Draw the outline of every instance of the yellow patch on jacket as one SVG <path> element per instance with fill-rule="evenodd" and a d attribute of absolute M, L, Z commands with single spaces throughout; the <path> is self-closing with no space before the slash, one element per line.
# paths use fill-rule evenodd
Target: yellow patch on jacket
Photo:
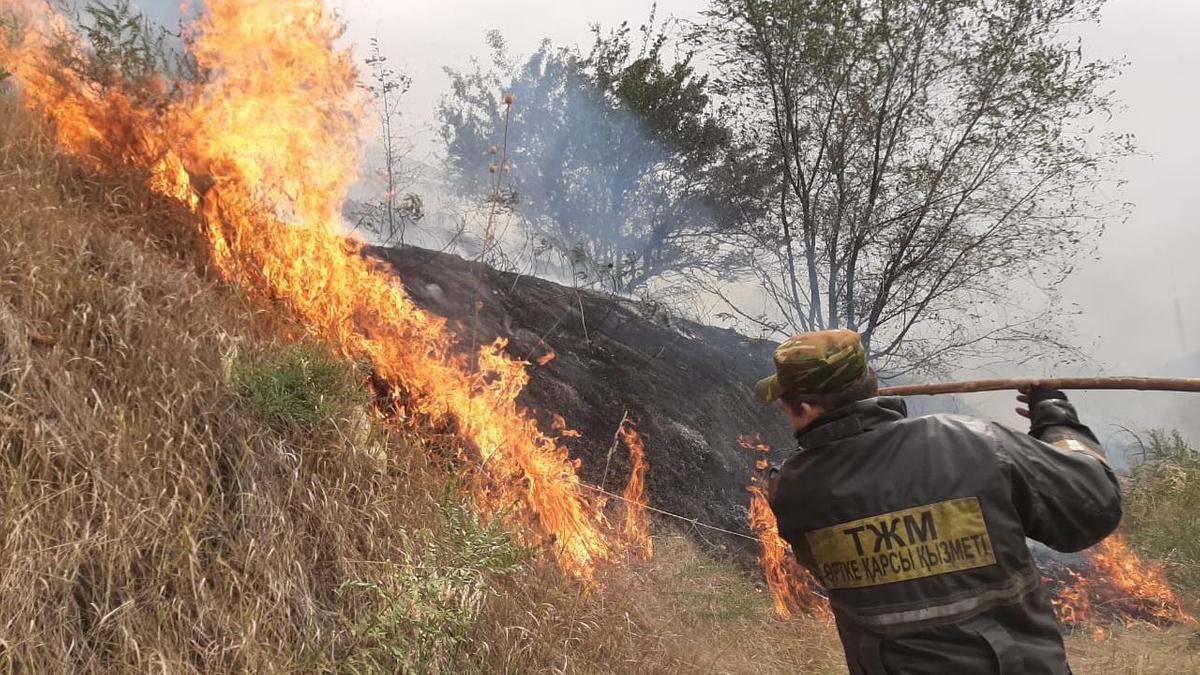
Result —
<path fill-rule="evenodd" d="M 821 581 L 827 589 L 861 588 L 933 576 L 992 565 L 996 562 L 979 498 L 970 497 L 939 502 L 864 518 L 805 533 Z"/>

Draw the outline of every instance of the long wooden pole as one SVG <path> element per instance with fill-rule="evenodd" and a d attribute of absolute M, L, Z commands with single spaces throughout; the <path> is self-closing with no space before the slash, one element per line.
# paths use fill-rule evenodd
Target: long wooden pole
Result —
<path fill-rule="evenodd" d="M 880 389 L 880 395 L 901 396 L 929 395 L 991 391 L 1011 391 L 1039 385 L 1062 390 L 1072 389 L 1105 390 L 1124 390 L 1192 392 L 1200 393 L 1200 378 L 1136 377 L 1088 377 L 1058 378 L 1049 377 L 1045 378 L 1007 378 L 884 387 Z"/>

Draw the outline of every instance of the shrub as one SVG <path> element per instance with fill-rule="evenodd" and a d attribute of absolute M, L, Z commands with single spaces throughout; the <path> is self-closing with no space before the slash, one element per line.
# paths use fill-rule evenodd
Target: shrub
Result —
<path fill-rule="evenodd" d="M 456 672 L 454 668 L 486 598 L 495 592 L 488 580 L 513 573 L 532 553 L 518 543 L 496 520 L 483 524 L 472 510 L 460 503 L 447 501 L 440 508 L 438 529 L 421 529 L 413 534 L 401 533 L 403 552 L 400 559 L 386 564 L 379 580 L 358 580 L 344 583 L 339 592 L 359 601 L 360 609 L 349 629 L 363 641 L 363 648 L 352 655 L 345 665 L 351 672 L 388 673 Z"/>

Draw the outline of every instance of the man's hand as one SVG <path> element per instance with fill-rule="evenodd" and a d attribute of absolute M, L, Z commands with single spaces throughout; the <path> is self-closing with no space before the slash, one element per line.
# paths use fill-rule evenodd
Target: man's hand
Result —
<path fill-rule="evenodd" d="M 1041 402 L 1047 400 L 1058 400 L 1067 401 L 1068 399 L 1064 392 L 1039 385 L 1032 387 L 1020 388 L 1017 399 L 1024 406 L 1016 408 L 1016 411 L 1019 415 L 1028 419 L 1031 417 L 1031 411 Z"/>

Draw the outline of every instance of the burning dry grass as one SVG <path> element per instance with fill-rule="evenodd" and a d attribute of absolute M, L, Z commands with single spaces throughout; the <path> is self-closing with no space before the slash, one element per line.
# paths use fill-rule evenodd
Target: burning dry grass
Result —
<path fill-rule="evenodd" d="M 629 552 L 644 559 L 649 559 L 653 554 L 653 545 L 648 514 L 646 509 L 645 480 L 650 467 L 645 457 L 645 448 L 644 441 L 631 420 L 627 416 L 621 423 L 618 433 L 629 451 L 631 466 L 630 476 L 622 495 L 623 506 L 625 513 L 624 525 L 621 532 Z"/>
<path fill-rule="evenodd" d="M 335 589 L 364 574 L 357 562 L 397 556 L 397 516 L 413 528 L 432 518 L 437 486 L 423 455 L 365 423 L 361 408 L 343 407 L 310 429 L 276 430 L 246 412 L 230 380 L 235 355 L 273 349 L 269 336 L 281 329 L 238 298 L 220 293 L 182 264 L 125 236 L 153 212 L 151 195 L 126 185 L 94 182 L 46 150 L 52 143 L 6 101 L 0 117 L 0 462 L 3 517 L 0 539 L 0 653 L 7 667 L 34 672 L 167 669 L 224 672 L 317 663 L 339 649 Z M 154 232 L 169 231 L 161 219 Z"/>
<path fill-rule="evenodd" d="M 342 26 L 320 0 L 279 0 L 251 3 L 234 0 L 211 0 L 186 30 L 188 49 L 207 76 L 189 81 L 172 97 L 153 97 L 160 85 L 121 78 L 108 87 L 72 64 L 88 62 L 91 46 L 46 4 L 9 0 L 15 10 L 9 24 L 22 26 L 9 45 L 0 41 L 0 57 L 9 62 L 30 107 L 43 109 L 53 119 L 59 146 L 82 163 L 108 174 L 145 172 L 148 187 L 196 213 L 213 270 L 225 280 L 266 299 L 344 357 L 368 359 L 379 386 L 397 394 L 391 405 L 402 417 L 452 425 L 487 480 L 476 486 L 478 501 L 491 515 L 505 511 L 531 525 L 520 530 L 528 541 L 546 541 L 559 563 L 578 578 L 591 578 L 594 564 L 616 555 L 598 502 L 582 490 L 573 464 L 558 439 L 544 435 L 515 399 L 528 380 L 524 362 L 505 355 L 502 340 L 464 355 L 441 319 L 418 308 L 394 278 L 360 257 L 361 246 L 340 233 L 340 214 L 346 190 L 355 181 L 363 108 L 352 53 L 338 45 Z"/>
<path fill-rule="evenodd" d="M 836 667 L 837 648 L 830 625 L 814 621 L 774 622 L 769 596 L 732 567 L 712 563 L 679 537 L 660 539 L 658 560 L 603 569 L 603 591 L 586 590 L 465 509 L 442 462 L 446 449 L 416 435 L 402 435 L 382 429 L 354 396 L 336 394 L 353 371 L 332 372 L 319 344 L 290 348 L 288 337 L 304 334 L 254 300 L 205 281 L 183 257 L 193 221 L 141 187 L 141 180 L 99 180 L 57 155 L 47 132 L 6 99 L 0 107 L 0 480 L 7 487 L 0 499 L 0 668 L 30 672 L 167 670 L 172 672 L 470 670 L 493 672 L 759 672 L 808 663 Z"/>

